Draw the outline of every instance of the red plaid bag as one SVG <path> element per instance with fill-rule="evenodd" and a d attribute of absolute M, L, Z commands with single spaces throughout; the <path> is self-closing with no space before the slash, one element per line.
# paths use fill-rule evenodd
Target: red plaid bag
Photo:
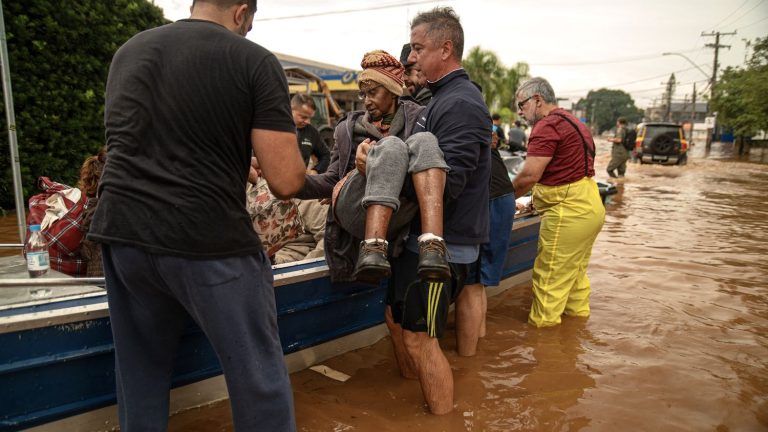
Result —
<path fill-rule="evenodd" d="M 41 232 L 48 244 L 51 269 L 76 277 L 86 275 L 87 264 L 80 252 L 81 244 L 85 234 L 82 228 L 82 223 L 85 209 L 89 207 L 91 200 L 83 194 L 79 201 L 75 203 L 65 197 L 61 194 L 68 211 L 51 225 Z M 55 182 L 46 177 L 39 177 L 37 186 L 44 192 L 33 196 L 29 200 L 29 212 L 26 219 L 27 225 L 27 236 L 31 235 L 28 226 L 42 223 L 48 206 L 46 202 L 49 197 L 72 187 Z"/>

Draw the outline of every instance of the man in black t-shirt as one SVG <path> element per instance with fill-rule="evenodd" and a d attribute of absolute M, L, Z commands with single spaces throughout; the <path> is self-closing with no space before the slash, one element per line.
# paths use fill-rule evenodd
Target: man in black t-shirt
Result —
<path fill-rule="evenodd" d="M 234 426 L 238 430 L 295 430 L 291 389 L 278 334 L 271 267 L 245 208 L 245 189 L 252 153 L 258 160 L 261 172 L 278 198 L 289 198 L 303 186 L 304 167 L 295 142 L 295 130 L 290 111 L 287 82 L 281 66 L 273 54 L 243 37 L 251 28 L 257 0 L 195 0 L 191 18 L 136 34 L 114 54 L 106 86 L 105 121 L 108 158 L 99 188 L 100 201 L 87 238 L 103 244 L 103 258 L 111 324 L 115 345 L 117 393 L 121 431 L 166 430 L 171 375 L 177 347 L 190 318 L 203 330 L 221 363 L 230 396 Z"/>
<path fill-rule="evenodd" d="M 325 172 L 328 167 L 330 160 L 330 152 L 325 144 L 316 128 L 310 123 L 316 109 L 313 99 L 310 95 L 300 93 L 293 96 L 291 100 L 291 108 L 293 117 L 297 130 L 297 138 L 298 144 L 305 166 L 309 166 L 310 157 L 315 155 L 316 161 L 313 167 L 309 170 L 308 174 L 319 174 Z"/>

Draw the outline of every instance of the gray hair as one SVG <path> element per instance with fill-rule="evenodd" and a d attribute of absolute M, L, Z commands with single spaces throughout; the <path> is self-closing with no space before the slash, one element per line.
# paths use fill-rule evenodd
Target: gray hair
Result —
<path fill-rule="evenodd" d="M 552 104 L 557 104 L 557 100 L 553 88 L 546 79 L 539 77 L 535 77 L 521 84 L 516 93 L 516 95 L 520 96 L 519 99 L 524 99 L 537 94 L 547 103 Z"/>
<path fill-rule="evenodd" d="M 436 7 L 429 11 L 420 13 L 415 17 L 411 23 L 411 29 L 423 24 L 427 25 L 426 35 L 434 42 L 440 42 L 448 40 L 452 42 L 455 59 L 461 63 L 464 45 L 464 32 L 459 17 L 451 7 Z"/>

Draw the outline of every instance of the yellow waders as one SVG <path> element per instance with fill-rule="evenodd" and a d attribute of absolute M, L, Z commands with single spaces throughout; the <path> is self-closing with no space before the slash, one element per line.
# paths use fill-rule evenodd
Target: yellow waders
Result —
<path fill-rule="evenodd" d="M 590 285 L 586 272 L 593 244 L 604 223 L 605 209 L 601 201 L 597 185 L 592 178 L 585 177 L 576 182 L 559 186 L 548 186 L 536 184 L 533 189 L 534 206 L 541 215 L 541 224 L 538 245 L 538 250 L 533 269 L 533 302 L 529 316 L 529 323 L 538 327 L 554 326 L 561 323 L 561 317 L 563 313 L 574 316 L 588 317 L 590 313 L 589 303 Z"/>

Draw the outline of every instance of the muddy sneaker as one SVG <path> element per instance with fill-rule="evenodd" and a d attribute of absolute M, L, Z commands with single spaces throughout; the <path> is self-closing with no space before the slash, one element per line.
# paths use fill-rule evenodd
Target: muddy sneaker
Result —
<path fill-rule="evenodd" d="M 417 271 L 419 278 L 423 281 L 442 281 L 450 279 L 450 268 L 447 259 L 447 248 L 444 240 L 440 239 L 419 240 L 419 257 Z"/>
<path fill-rule="evenodd" d="M 360 243 L 360 249 L 356 266 L 352 277 L 359 281 L 369 283 L 378 283 L 383 279 L 388 278 L 391 274 L 391 270 L 390 265 L 387 259 L 387 242 L 382 240 L 377 240 L 373 242 L 366 242 L 365 240 Z"/>

